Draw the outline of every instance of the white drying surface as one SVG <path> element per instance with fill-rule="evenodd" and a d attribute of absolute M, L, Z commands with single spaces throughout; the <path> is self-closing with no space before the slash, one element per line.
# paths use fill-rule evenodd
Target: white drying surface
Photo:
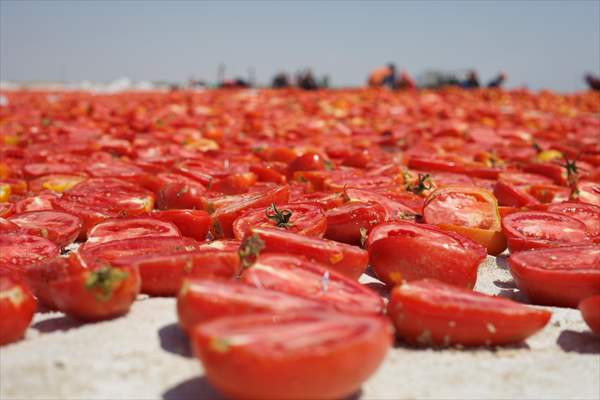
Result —
<path fill-rule="evenodd" d="M 167 298 L 140 298 L 127 316 L 110 321 L 82 325 L 57 313 L 37 314 L 23 341 L 0 348 L 0 399 L 166 399 L 219 399 L 218 395 L 202 376 L 201 365 L 190 355 L 188 341 L 176 326 L 175 300 Z M 495 349 L 447 350 L 416 349 L 397 342 L 377 372 L 353 398 L 375 399 L 450 398 L 600 398 L 600 339 L 592 335 L 576 309 L 552 308 L 554 315 L 547 327 L 522 345 Z M 519 299 L 503 259 L 489 257 L 480 269 L 477 290 Z"/>

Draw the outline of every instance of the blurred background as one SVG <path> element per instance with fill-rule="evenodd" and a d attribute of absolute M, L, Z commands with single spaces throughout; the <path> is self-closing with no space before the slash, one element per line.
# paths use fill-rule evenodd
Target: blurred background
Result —
<path fill-rule="evenodd" d="M 283 71 L 292 74 L 309 67 L 318 79 L 327 78 L 331 87 L 364 85 L 370 70 L 392 62 L 422 83 L 435 74 L 451 73 L 460 74 L 474 68 L 483 82 L 504 71 L 508 77 L 505 87 L 545 88 L 563 92 L 585 89 L 584 73 L 600 74 L 600 1 L 469 1 L 383 2 L 309 1 L 305 2 L 245 1 L 210 2 L 146 1 L 20 1 L 1 0 L 0 5 L 0 78 L 5 86 L 13 82 L 110 82 L 125 85 L 137 82 L 142 86 L 151 82 L 178 84 L 193 81 L 211 86 L 222 80 L 239 78 L 256 85 L 269 85 L 274 75 Z"/>

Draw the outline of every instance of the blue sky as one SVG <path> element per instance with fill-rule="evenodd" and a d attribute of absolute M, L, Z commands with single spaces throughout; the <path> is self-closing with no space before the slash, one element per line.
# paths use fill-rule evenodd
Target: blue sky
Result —
<path fill-rule="evenodd" d="M 34 2 L 2 0 L 0 4 L 0 80 L 88 80 L 106 81 L 125 76 L 138 80 L 185 80 L 192 76 L 215 81 L 219 62 L 225 62 L 228 76 L 247 76 L 248 67 L 255 67 L 258 83 L 265 83 L 280 69 L 291 71 L 310 66 L 318 75 L 329 74 L 334 85 L 355 85 L 363 83 L 369 70 L 392 60 L 415 76 L 429 69 L 452 69 L 476 68 L 484 82 L 501 70 L 508 72 L 510 87 L 525 85 L 533 89 L 548 88 L 565 92 L 584 88 L 582 76 L 585 71 L 600 73 L 600 1 L 530 2 L 513 1 L 497 2 L 482 1 L 364 2 L 190 2 L 44 1 Z"/>

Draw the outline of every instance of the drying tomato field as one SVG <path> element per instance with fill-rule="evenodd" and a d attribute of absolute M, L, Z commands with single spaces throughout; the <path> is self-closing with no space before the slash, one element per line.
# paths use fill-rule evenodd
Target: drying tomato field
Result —
<path fill-rule="evenodd" d="M 303 91 L 288 89 L 127 92 L 116 93 L 0 91 L 0 365 L 2 398 L 218 398 L 278 399 L 446 397 L 598 397 L 600 389 L 600 93 L 559 94 L 542 91 L 450 88 L 438 91 L 365 89 Z M 559 383 L 567 375 L 574 383 Z"/>

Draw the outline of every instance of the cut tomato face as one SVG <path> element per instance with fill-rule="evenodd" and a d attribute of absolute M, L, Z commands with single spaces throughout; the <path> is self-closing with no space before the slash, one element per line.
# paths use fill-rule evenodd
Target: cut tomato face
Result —
<path fill-rule="evenodd" d="M 61 174 L 53 174 L 51 175 L 46 175 L 33 180 L 28 183 L 29 189 L 32 192 L 36 193 L 48 190 L 58 193 L 62 193 L 87 179 L 85 175 Z"/>
<path fill-rule="evenodd" d="M 521 342 L 544 327 L 552 315 L 548 311 L 526 306 L 507 299 L 488 295 L 450 285 L 434 280 L 422 280 L 397 286 L 392 292 L 388 308 L 388 313 L 394 322 L 398 336 L 409 343 L 424 346 L 445 346 L 460 345 L 464 346 L 501 345 Z"/>
<path fill-rule="evenodd" d="M 37 262 L 48 257 L 57 256 L 59 253 L 59 248 L 52 242 L 40 236 L 17 233 L 5 233 L 0 235 L 0 247 L 2 250 L 0 253 L 0 267 L 19 271 L 26 266 Z"/>
<path fill-rule="evenodd" d="M 32 211 L 53 210 L 55 207 L 54 202 L 58 198 L 54 195 L 45 193 L 30 197 L 23 198 L 15 203 L 14 213 L 19 214 Z"/>
<path fill-rule="evenodd" d="M 24 335 L 27 328 L 31 322 L 36 309 L 36 302 L 33 296 L 27 287 L 8 278 L 0 276 L 0 314 L 3 318 L 0 318 L 0 346 L 20 340 Z"/>
<path fill-rule="evenodd" d="M 169 222 L 175 225 L 181 233 L 182 236 L 189 237 L 203 242 L 206 238 L 210 227 L 211 221 L 210 215 L 206 211 L 200 210 L 155 210 L 151 213 L 151 217 L 165 222 Z"/>
<path fill-rule="evenodd" d="M 578 306 L 583 318 L 592 331 L 598 335 L 600 335 L 600 295 L 596 295 L 587 298 L 581 301 Z"/>
<path fill-rule="evenodd" d="M 508 247 L 511 252 L 523 250 L 579 243 L 589 242 L 589 238 L 586 233 L 586 227 L 584 223 L 567 215 L 550 212 L 536 211 L 526 211 L 513 213 L 506 216 L 502 219 L 502 224 L 503 230 L 508 240 Z"/>
<path fill-rule="evenodd" d="M 134 184 L 114 178 L 92 178 L 78 184 L 71 189 L 65 192 L 61 198 L 57 199 L 54 203 L 56 207 L 79 217 L 83 223 L 82 235 L 87 233 L 91 227 L 104 220 L 112 218 L 139 216 L 152 210 L 154 205 L 154 196 L 149 192 Z"/>
<path fill-rule="evenodd" d="M 423 217 L 426 223 L 436 225 L 443 229 L 456 232 L 469 238 L 479 243 L 487 248 L 488 254 L 499 255 L 506 247 L 506 240 L 501 230 L 497 200 L 489 191 L 475 187 L 453 186 L 447 186 L 436 190 L 426 200 L 423 209 Z"/>
<path fill-rule="evenodd" d="M 502 181 L 499 181 L 495 183 L 493 194 L 497 198 L 499 206 L 520 207 L 529 206 L 539 204 L 539 201 L 525 190 L 513 184 Z"/>
<path fill-rule="evenodd" d="M 140 275 L 136 267 L 125 266 L 121 267 L 114 267 L 107 264 L 89 269 L 82 269 L 54 279 L 49 282 L 51 298 L 58 309 L 71 317 L 85 321 L 94 321 L 114 318 L 126 314 L 139 293 L 140 287 Z"/>
<path fill-rule="evenodd" d="M 198 326 L 192 333 L 192 344 L 196 355 L 201 361 L 208 380 L 220 391 L 227 396 L 243 399 L 298 399 L 343 398 L 357 391 L 361 385 L 379 366 L 391 344 L 391 332 L 388 319 L 377 316 L 349 316 L 331 312 L 312 313 L 262 314 L 221 318 Z"/>
<path fill-rule="evenodd" d="M 295 257 L 275 254 L 264 254 L 259 256 L 254 264 L 244 270 L 240 276 L 241 281 L 253 286 L 275 290 L 324 303 L 344 312 L 366 314 L 378 314 L 383 311 L 384 305 L 382 298 L 370 289 L 342 275 L 332 271 L 314 262 Z"/>
<path fill-rule="evenodd" d="M 322 209 L 318 205 L 304 204 L 290 204 L 277 206 L 273 203 L 270 207 L 262 208 L 247 212 L 236 219 L 233 224 L 233 232 L 236 239 L 241 240 L 251 227 L 273 227 L 307 236 L 322 237 L 325 232 L 327 225 L 327 219 Z"/>
<path fill-rule="evenodd" d="M 21 231 L 31 235 L 39 235 L 51 241 L 60 247 L 63 247 L 73 242 L 79 236 L 82 226 L 82 222 L 78 217 L 64 212 L 54 211 L 33 211 L 11 216 L 9 220 L 20 227 Z"/>
<path fill-rule="evenodd" d="M 19 230 L 19 226 L 12 222 L 4 218 L 0 217 L 0 234 L 3 233 L 14 232 L 18 230 Z"/>
<path fill-rule="evenodd" d="M 577 186 L 577 198 L 579 201 L 595 205 L 600 207 L 600 184 L 595 182 L 589 181 L 580 181 Z"/>
<path fill-rule="evenodd" d="M 571 245 L 571 246 L 523 251 L 511 254 L 508 260 L 511 273 L 517 285 L 533 303 L 540 304 L 567 307 L 576 307 L 581 300 L 600 293 L 600 248 L 596 245 Z"/>
<path fill-rule="evenodd" d="M 246 235 L 240 247 L 240 253 L 244 258 L 242 262 L 251 263 L 260 252 L 269 253 L 279 253 L 299 256 L 318 262 L 327 268 L 357 281 L 367 267 L 368 261 L 368 252 L 358 247 L 330 240 L 310 237 L 278 229 L 265 227 L 252 227 Z"/>
<path fill-rule="evenodd" d="M 176 226 L 168 222 L 161 221 L 153 218 L 141 217 L 140 218 L 118 219 L 108 220 L 93 227 L 87 234 L 87 244 L 95 244 L 113 241 L 133 238 L 156 237 L 180 237 L 181 235 Z"/>
<path fill-rule="evenodd" d="M 285 314 L 297 311 L 308 310 L 325 310 L 327 307 L 321 303 L 290 295 L 277 291 L 254 287 L 235 281 L 224 281 L 226 280 L 192 278 L 184 281 L 178 296 L 177 305 L 179 324 L 188 335 L 198 323 L 204 323 L 211 320 L 228 316 L 262 313 Z"/>
<path fill-rule="evenodd" d="M 600 206 L 595 206 L 591 204 L 579 202 L 564 202 L 562 203 L 554 204 L 547 206 L 547 211 L 567 215 L 576 219 L 582 222 L 586 225 L 586 229 L 588 237 L 595 242 L 600 242 Z"/>
<path fill-rule="evenodd" d="M 350 202 L 357 201 L 378 203 L 385 209 L 386 213 L 385 221 L 389 222 L 401 220 L 412 219 L 414 220 L 421 211 L 415 212 L 414 209 L 400 202 L 385 196 L 385 195 L 366 190 L 351 188 L 346 188 L 345 193 Z"/>
<path fill-rule="evenodd" d="M 205 189 L 199 184 L 190 184 L 182 182 L 175 182 L 171 183 L 167 183 L 158 190 L 156 204 L 157 208 L 162 210 L 171 209 L 202 209 L 204 205 L 204 197 Z"/>
<path fill-rule="evenodd" d="M 327 229 L 325 237 L 329 239 L 354 245 L 360 245 L 362 236 L 363 237 L 375 226 L 385 221 L 386 217 L 386 210 L 379 203 L 365 202 L 355 202 L 351 201 L 339 207 L 327 211 Z"/>
<path fill-rule="evenodd" d="M 381 224 L 372 230 L 367 240 L 367 247 L 369 251 L 370 264 L 378 278 L 390 286 L 400 284 L 403 280 L 410 281 L 431 278 L 457 286 L 471 288 L 475 286 L 479 264 L 486 258 L 486 249 L 479 244 L 467 238 L 452 232 L 444 231 L 434 226 L 407 222 L 402 222 Z"/>
<path fill-rule="evenodd" d="M 256 208 L 265 208 L 273 204 L 278 205 L 284 204 L 288 202 L 289 194 L 289 187 L 285 185 L 263 191 L 235 196 L 227 205 L 217 209 L 212 216 L 213 220 L 211 232 L 215 238 L 234 238 L 233 228 L 233 224 L 236 219 L 247 211 Z"/>

